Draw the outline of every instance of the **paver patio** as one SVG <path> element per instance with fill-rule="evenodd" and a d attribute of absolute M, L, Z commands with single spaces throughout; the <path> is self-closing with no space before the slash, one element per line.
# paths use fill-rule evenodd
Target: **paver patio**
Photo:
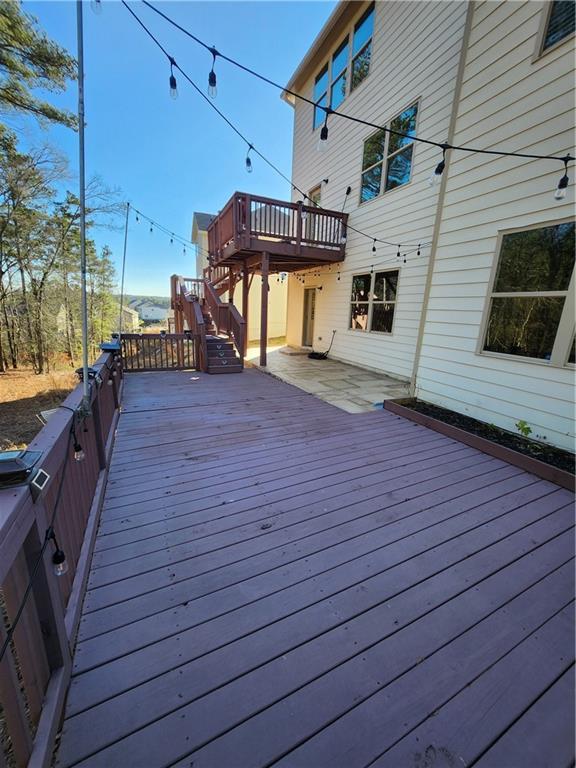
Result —
<path fill-rule="evenodd" d="M 409 393 L 408 383 L 383 374 L 340 362 L 330 358 L 326 360 L 311 360 L 304 354 L 287 354 L 283 348 L 275 348 L 267 353 L 267 366 L 260 369 L 279 379 L 338 407 L 350 413 L 358 413 L 370 411 L 387 399 L 408 397 Z M 259 368 L 257 354 L 247 356 L 251 364 Z"/>

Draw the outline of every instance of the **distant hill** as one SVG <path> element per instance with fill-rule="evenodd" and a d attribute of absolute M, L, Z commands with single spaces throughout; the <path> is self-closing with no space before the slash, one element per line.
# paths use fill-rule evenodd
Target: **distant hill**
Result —
<path fill-rule="evenodd" d="M 161 296 L 141 295 L 125 294 L 124 298 L 124 302 L 127 306 L 131 301 L 143 301 L 145 300 L 156 306 L 166 309 L 170 308 L 170 297 Z M 115 297 L 119 300 L 119 296 Z"/>

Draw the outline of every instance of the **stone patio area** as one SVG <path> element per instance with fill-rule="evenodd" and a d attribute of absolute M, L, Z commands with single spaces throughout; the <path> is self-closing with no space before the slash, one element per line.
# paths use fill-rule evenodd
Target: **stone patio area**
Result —
<path fill-rule="evenodd" d="M 385 400 L 409 396 L 409 383 L 385 375 L 329 359 L 322 361 L 309 359 L 306 354 L 295 354 L 282 347 L 273 347 L 268 349 L 267 359 L 268 363 L 266 367 L 259 367 L 258 362 L 258 351 L 254 348 L 250 349 L 247 358 L 247 363 L 305 391 L 350 413 L 371 411 Z"/>

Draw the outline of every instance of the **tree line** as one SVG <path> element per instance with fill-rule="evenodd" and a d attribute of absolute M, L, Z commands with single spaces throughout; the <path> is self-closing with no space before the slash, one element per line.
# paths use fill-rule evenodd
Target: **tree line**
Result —
<path fill-rule="evenodd" d="M 0 121 L 0 372 L 23 365 L 41 374 L 62 363 L 75 367 L 81 358 L 80 221 L 79 201 L 75 192 L 66 190 L 69 175 L 65 158 L 47 144 L 22 151 L 15 132 Z M 24 13 L 16 0 L 0 0 L 0 112 L 4 115 L 30 115 L 44 123 L 59 123 L 74 129 L 77 122 L 72 114 L 54 107 L 37 96 L 38 90 L 63 90 L 76 73 L 74 58 L 44 35 L 34 18 Z M 86 237 L 87 295 L 90 357 L 97 357 L 99 343 L 110 336 L 118 322 L 118 305 L 113 296 L 116 280 L 110 249 L 105 247 L 98 251 L 92 238 Z M 88 232 L 97 225 L 110 226 L 120 207 L 117 194 L 110 190 L 97 178 L 88 183 L 86 192 Z"/>

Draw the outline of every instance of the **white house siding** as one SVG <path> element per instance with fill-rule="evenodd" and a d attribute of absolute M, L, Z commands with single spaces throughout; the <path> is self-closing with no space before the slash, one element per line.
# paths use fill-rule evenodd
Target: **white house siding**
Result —
<path fill-rule="evenodd" d="M 370 76 L 347 97 L 339 109 L 377 124 L 384 124 L 419 99 L 417 134 L 439 141 L 446 140 L 462 43 L 467 7 L 465 2 L 396 2 L 386 0 L 376 3 Z M 429 189 L 427 179 L 440 158 L 438 149 L 421 144 L 415 144 L 411 182 L 359 206 L 363 142 L 374 130 L 333 116 L 329 121 L 329 149 L 323 153 L 317 151 L 318 131 L 312 132 L 312 107 L 298 100 L 295 106 L 293 180 L 306 192 L 328 177 L 329 182 L 322 185 L 322 207 L 341 210 L 348 185 L 353 189 L 346 203 L 350 225 L 393 243 L 431 241 L 438 193 Z M 311 269 L 306 286 L 323 286 L 316 296 L 314 346 L 324 350 L 333 329 L 337 330 L 333 348 L 333 357 L 408 379 L 411 376 L 430 250 L 423 246 L 420 259 L 415 253 L 408 256 L 406 265 L 400 264 L 399 288 L 392 335 L 353 331 L 348 328 L 352 274 L 382 267 L 396 267 L 396 248 L 378 245 L 377 255 L 372 255 L 372 241 L 349 230 L 345 261 L 341 265 L 341 280 L 337 280 L 337 267 L 323 268 L 318 278 Z M 290 280 L 287 338 L 289 344 L 297 346 L 302 343 L 303 285 L 292 276 Z M 300 91 L 310 98 L 315 75 L 343 38 L 345 30 L 342 26 L 333 37 L 333 44 L 302 86 Z M 357 19 L 367 6 L 358 4 Z"/>
<path fill-rule="evenodd" d="M 564 167 L 559 164 L 526 160 L 454 153 L 449 169 L 422 348 L 416 380 L 416 395 L 421 398 L 511 430 L 519 419 L 529 423 L 535 435 L 557 445 L 574 450 L 573 370 L 536 362 L 477 353 L 493 263 L 497 257 L 498 231 L 551 223 L 574 216 L 573 178 L 564 202 L 553 200 L 553 193 Z M 478 2 L 474 13 L 453 143 L 487 148 L 496 147 L 529 153 L 564 155 L 574 147 L 574 98 L 573 87 L 574 37 L 534 61 L 534 57 L 544 4 L 539 2 L 509 2 Z"/>

